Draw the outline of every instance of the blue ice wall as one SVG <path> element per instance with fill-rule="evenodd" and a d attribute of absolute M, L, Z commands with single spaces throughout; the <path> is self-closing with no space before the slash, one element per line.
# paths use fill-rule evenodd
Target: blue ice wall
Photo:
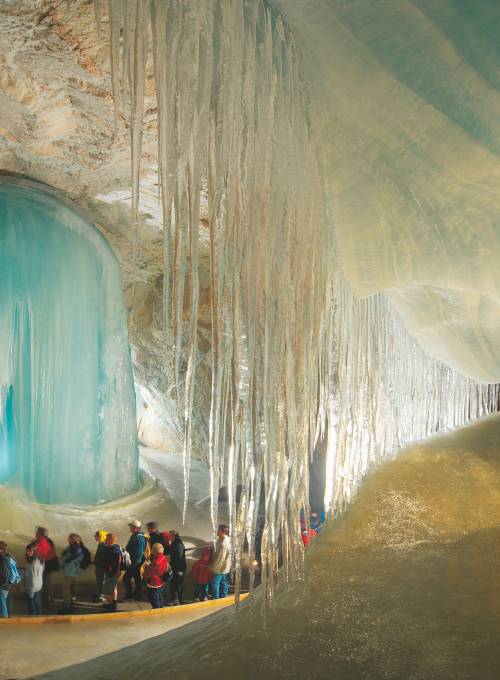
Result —
<path fill-rule="evenodd" d="M 119 265 L 109 246 L 99 232 L 73 204 L 41 184 L 27 180 L 0 176 L 0 484 L 21 485 L 37 502 L 87 504 L 105 501 L 137 490 L 139 477 L 134 393 Z"/>

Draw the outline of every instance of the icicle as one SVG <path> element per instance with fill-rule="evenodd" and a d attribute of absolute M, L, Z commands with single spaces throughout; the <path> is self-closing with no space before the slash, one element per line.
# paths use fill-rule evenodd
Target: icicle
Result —
<path fill-rule="evenodd" d="M 110 55 L 111 71 L 111 79 L 114 107 L 115 117 L 118 115 L 120 102 L 122 101 L 122 93 L 123 83 L 120 72 L 121 65 L 120 54 L 120 36 L 122 28 L 122 5 L 121 0 L 109 0 L 108 4 L 109 24 Z"/>
<path fill-rule="evenodd" d="M 147 18 L 151 6 L 152 55 L 158 116 L 158 172 L 163 211 L 165 362 L 171 397 L 177 398 L 180 428 L 184 431 L 185 504 L 187 508 L 196 382 L 199 289 L 198 268 L 200 195 L 205 185 L 208 195 L 211 320 L 211 400 L 208 427 L 208 460 L 211 483 L 211 517 L 215 532 L 218 521 L 218 489 L 227 483 L 237 599 L 240 591 L 242 554 L 246 541 L 252 561 L 261 496 L 265 510 L 260 555 L 266 600 L 272 603 L 279 574 L 279 545 L 283 546 L 283 580 L 301 578 L 304 550 L 301 534 L 301 514 L 307 528 L 309 511 L 309 466 L 316 444 L 328 438 L 325 504 L 332 516 L 346 508 L 365 472 L 410 440 L 466 421 L 498 406 L 498 392 L 474 384 L 427 357 L 407 335 L 385 297 L 356 301 L 338 272 L 332 219 L 326 212 L 314 140 L 310 132 L 307 99 L 294 42 L 282 17 L 270 9 L 267 1 L 109 0 L 113 95 L 130 101 L 133 213 L 137 225 L 147 47 Z M 120 28 L 123 26 L 123 47 L 120 55 Z"/>
<path fill-rule="evenodd" d="M 149 0 L 129 0 L 130 4 L 135 4 L 135 17 L 134 40 L 128 47 L 133 65 L 129 73 L 129 85 L 131 96 L 131 123 L 130 128 L 131 140 L 132 192 L 132 214 L 136 232 L 137 230 L 139 195 L 139 189 L 140 167 L 142 147 L 143 129 L 144 100 L 148 43 Z M 133 49 L 133 57 L 131 53 Z"/>

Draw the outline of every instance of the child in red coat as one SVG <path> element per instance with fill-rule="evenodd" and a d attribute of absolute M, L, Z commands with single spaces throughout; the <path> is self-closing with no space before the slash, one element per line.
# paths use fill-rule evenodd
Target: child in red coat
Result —
<path fill-rule="evenodd" d="M 164 554 L 164 549 L 161 544 L 155 543 L 151 548 L 151 561 L 144 571 L 143 577 L 146 583 L 148 596 L 153 609 L 165 607 L 164 596 L 164 590 L 165 582 L 163 578 L 167 571 L 168 567 L 168 562 L 167 558 Z"/>
<path fill-rule="evenodd" d="M 209 567 L 212 560 L 212 549 L 206 546 L 203 550 L 201 559 L 195 562 L 192 569 L 192 575 L 195 582 L 195 586 L 194 597 L 195 601 L 203 601 L 207 599 L 208 593 L 209 583 L 213 575 Z"/>

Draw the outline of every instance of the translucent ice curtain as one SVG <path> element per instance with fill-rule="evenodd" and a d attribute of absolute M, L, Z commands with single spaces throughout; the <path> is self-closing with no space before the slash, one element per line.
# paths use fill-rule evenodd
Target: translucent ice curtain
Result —
<path fill-rule="evenodd" d="M 334 283 L 331 299 L 328 346 L 329 352 L 324 358 L 322 386 L 323 393 L 318 435 L 327 439 L 325 508 L 333 517 L 347 508 L 359 484 L 370 469 L 409 443 L 426 438 L 439 431 L 461 426 L 471 420 L 499 410 L 500 386 L 480 384 L 426 354 L 405 328 L 400 318 L 384 295 L 380 294 L 364 299 L 356 298 L 347 283 L 340 276 Z"/>
<path fill-rule="evenodd" d="M 21 486 L 39 503 L 91 504 L 111 499 L 136 490 L 138 485 L 138 457 L 135 420 L 135 401 L 119 266 L 110 248 L 94 226 L 71 204 L 43 185 L 18 178 L 0 176 L 0 482 Z"/>
<path fill-rule="evenodd" d="M 483 398 L 482 388 L 460 379 L 423 355 L 407 361 L 406 353 L 415 349 L 382 302 L 359 302 L 347 290 L 338 271 L 333 221 L 326 211 L 318 151 L 311 135 L 308 98 L 293 37 L 282 17 L 262 0 L 109 0 L 107 6 L 112 86 L 116 111 L 128 118 L 130 129 L 133 219 L 138 221 L 141 153 L 145 85 L 149 76 L 155 81 L 158 131 L 158 172 L 163 208 L 164 250 L 164 315 L 166 368 L 179 405 L 179 419 L 184 431 L 185 497 L 188 501 L 193 397 L 196 377 L 199 288 L 198 273 L 200 199 L 208 197 L 208 245 L 210 252 L 212 330 L 212 361 L 208 459 L 211 473 L 212 521 L 218 523 L 218 487 L 228 485 L 237 597 L 239 592 L 243 549 L 248 546 L 251 590 L 256 524 L 262 519 L 262 576 L 268 601 L 272 599 L 281 558 L 285 579 L 300 573 L 302 551 L 299 514 L 308 515 L 308 468 L 317 440 L 330 434 L 328 508 L 342 511 L 366 469 L 404 442 L 460 421 L 449 416 L 450 409 L 472 418 L 471 397 Z M 424 405 L 448 410 L 427 428 L 422 426 Z M 429 400 L 415 397 L 420 389 L 430 391 Z M 440 398 L 434 391 L 453 389 L 457 390 Z M 96 15 L 102 20 L 101 3 L 96 3 Z M 410 419 L 404 409 L 418 409 Z M 398 365 L 390 368 L 393 353 Z"/>

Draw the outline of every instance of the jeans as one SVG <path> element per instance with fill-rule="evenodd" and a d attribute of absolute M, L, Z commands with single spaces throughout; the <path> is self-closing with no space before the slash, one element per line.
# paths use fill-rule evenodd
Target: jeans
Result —
<path fill-rule="evenodd" d="M 95 572 L 96 590 L 96 594 L 99 598 L 102 594 L 102 590 L 104 581 L 104 570 L 103 568 L 99 566 L 95 566 Z"/>
<path fill-rule="evenodd" d="M 208 593 L 209 584 L 200 584 L 195 582 L 195 586 L 194 595 L 195 599 L 198 598 L 203 601 L 203 600 L 207 599 Z"/>
<path fill-rule="evenodd" d="M 162 608 L 165 606 L 164 599 L 164 586 L 156 588 L 148 587 L 147 589 L 148 595 L 152 608 L 153 609 Z"/>
<path fill-rule="evenodd" d="M 141 564 L 137 564 L 139 565 L 132 566 L 127 569 L 123 577 L 123 583 L 126 589 L 126 598 L 130 598 L 134 597 L 138 600 L 142 599 L 142 585 L 141 568 Z M 133 592 L 132 585 L 132 578 L 134 581 L 135 589 Z"/>
<path fill-rule="evenodd" d="M 8 616 L 7 598 L 8 598 L 9 591 L 5 590 L 0 590 L 0 617 L 3 618 L 7 618 Z"/>
<path fill-rule="evenodd" d="M 34 593 L 32 598 L 25 596 L 28 603 L 29 611 L 30 615 L 38 616 L 43 614 L 42 600 L 43 602 L 42 590 Z"/>
<path fill-rule="evenodd" d="M 48 605 L 51 601 L 53 597 L 54 593 L 53 585 L 52 581 L 52 577 L 53 571 L 44 571 L 43 576 L 43 600 L 45 605 Z"/>
<path fill-rule="evenodd" d="M 226 574 L 214 574 L 211 580 L 211 588 L 214 599 L 224 598 L 227 597 L 228 593 L 229 586 Z"/>
<path fill-rule="evenodd" d="M 70 608 L 72 605 L 72 597 L 76 597 L 76 577 L 64 575 L 63 578 L 63 600 L 65 608 Z"/>

